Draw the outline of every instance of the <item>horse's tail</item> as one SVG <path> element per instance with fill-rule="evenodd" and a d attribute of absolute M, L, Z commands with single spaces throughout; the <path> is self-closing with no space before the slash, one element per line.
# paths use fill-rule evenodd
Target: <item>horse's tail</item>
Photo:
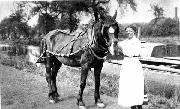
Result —
<path fill-rule="evenodd" d="M 44 63 L 45 62 L 46 54 L 47 47 L 46 40 L 44 39 L 42 39 L 40 43 L 40 56 L 37 61 L 36 63 Z"/>

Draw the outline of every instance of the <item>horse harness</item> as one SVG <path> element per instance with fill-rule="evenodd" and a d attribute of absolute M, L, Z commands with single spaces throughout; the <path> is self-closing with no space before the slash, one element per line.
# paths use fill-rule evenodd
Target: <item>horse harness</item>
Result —
<path fill-rule="evenodd" d="M 83 34 L 82 32 L 80 33 L 79 34 L 76 38 L 72 40 L 64 46 L 61 48 L 61 51 L 60 49 L 58 54 L 57 52 L 55 53 L 49 50 L 44 51 L 43 55 L 46 51 L 47 52 L 55 56 L 60 56 L 60 57 L 73 55 L 74 54 L 80 51 L 81 50 L 85 50 L 89 49 L 91 54 L 98 59 L 103 60 L 107 59 L 105 58 L 107 57 L 101 57 L 97 55 L 93 49 L 93 44 L 95 44 L 95 46 L 97 46 L 95 43 L 96 43 L 96 40 L 94 36 L 94 29 L 92 25 L 91 38 L 92 36 L 92 41 L 91 41 L 81 48 L 81 49 L 69 54 L 69 55 L 62 54 L 60 53 L 63 48 L 64 48 L 72 42 L 76 41 L 77 40 L 83 36 L 84 36 L 85 33 L 87 33 L 87 28 L 86 30 Z M 99 46 L 98 44 L 98 48 L 100 48 L 101 51 L 105 51 L 105 53 L 103 54 L 107 54 L 108 53 L 107 48 L 104 47 L 100 45 Z M 105 24 L 101 29 L 101 35 L 103 31 L 103 30 L 105 26 Z M 107 46 L 107 41 L 104 37 L 104 39 L 106 43 Z"/>

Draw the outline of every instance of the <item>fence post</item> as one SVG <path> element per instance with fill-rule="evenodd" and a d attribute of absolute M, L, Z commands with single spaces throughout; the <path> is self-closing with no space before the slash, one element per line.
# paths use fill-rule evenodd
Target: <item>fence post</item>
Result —
<path fill-rule="evenodd" d="M 141 30 L 141 27 L 138 27 L 138 32 L 137 37 L 140 41 Z"/>

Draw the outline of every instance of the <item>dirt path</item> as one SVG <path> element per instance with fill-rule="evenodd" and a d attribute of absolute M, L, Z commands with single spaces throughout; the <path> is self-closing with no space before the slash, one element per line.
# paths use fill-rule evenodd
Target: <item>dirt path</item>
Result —
<path fill-rule="evenodd" d="M 30 73 L 27 73 L 25 70 L 23 71 L 7 66 L 1 65 L 0 63 L 0 67 L 1 87 L 1 108 L 4 109 L 55 109 L 78 109 L 77 105 L 76 104 L 76 97 L 78 90 L 78 88 L 70 85 L 68 86 L 63 86 L 58 82 L 57 84 L 58 90 L 60 94 L 62 100 L 59 102 L 55 104 L 49 104 L 47 97 L 48 89 L 47 84 L 45 80 L 45 77 L 39 75 L 35 75 Z M 109 96 L 102 95 L 101 97 L 107 105 L 108 106 L 104 109 L 121 109 L 117 104 L 117 98 L 107 97 Z M 84 96 L 84 100 L 88 109 L 97 109 L 94 104 L 93 95 L 93 93 L 87 93 L 85 92 Z"/>

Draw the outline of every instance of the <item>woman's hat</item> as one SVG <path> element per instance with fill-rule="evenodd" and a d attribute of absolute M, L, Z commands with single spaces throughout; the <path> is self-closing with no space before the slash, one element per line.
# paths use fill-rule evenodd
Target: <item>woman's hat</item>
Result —
<path fill-rule="evenodd" d="M 124 29 L 126 30 L 128 28 L 132 28 L 136 34 L 137 32 L 137 27 L 135 25 L 131 25 L 129 26 L 128 26 Z"/>

